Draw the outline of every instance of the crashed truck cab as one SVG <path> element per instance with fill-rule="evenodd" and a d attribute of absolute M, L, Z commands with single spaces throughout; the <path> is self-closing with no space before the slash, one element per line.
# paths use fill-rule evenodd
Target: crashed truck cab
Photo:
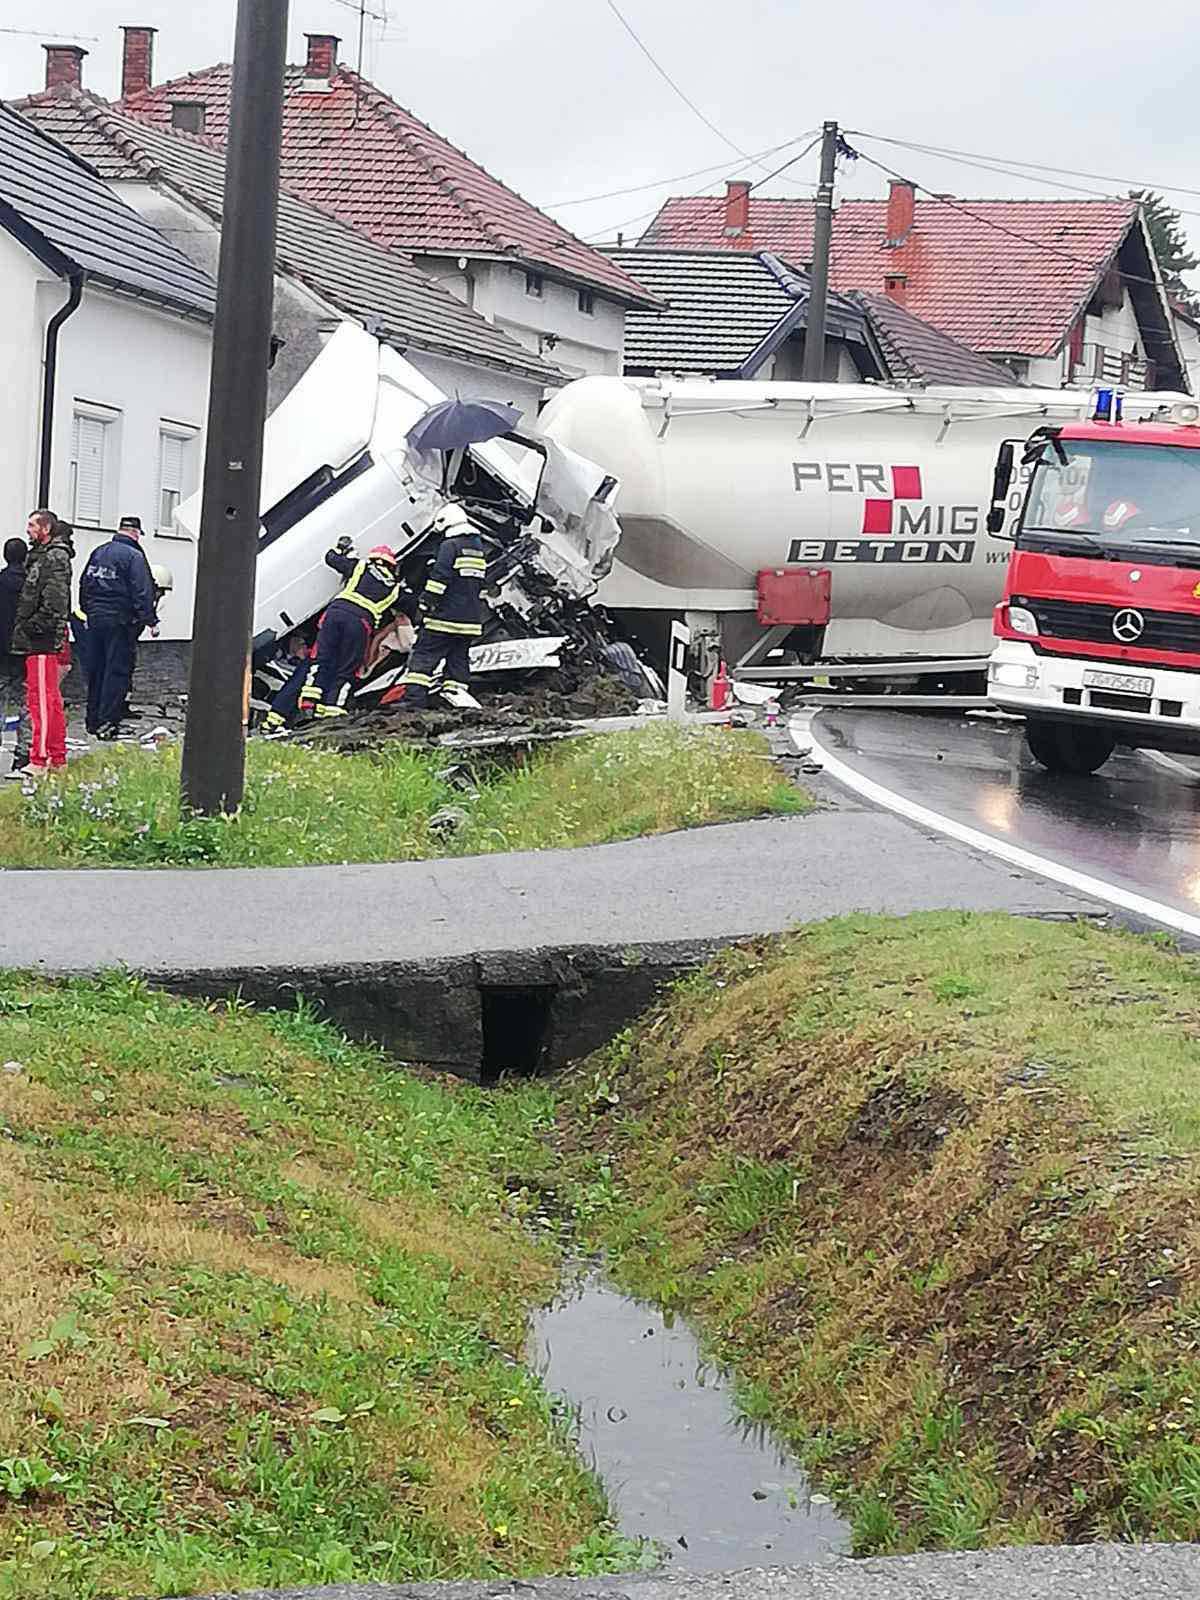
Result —
<path fill-rule="evenodd" d="M 611 565 L 620 530 L 613 507 L 618 483 L 600 468 L 550 441 L 530 440 L 515 434 L 444 457 L 413 452 L 406 434 L 423 415 L 446 396 L 398 353 L 356 325 L 344 324 L 269 418 L 265 431 L 260 534 L 253 630 L 255 659 L 270 653 L 277 641 L 317 616 L 342 586 L 324 556 L 346 535 L 361 554 L 381 542 L 395 548 L 406 583 L 419 590 L 437 547 L 432 521 L 449 497 L 463 502 L 489 539 L 489 589 L 498 584 L 495 612 L 509 621 L 508 632 L 553 633 L 556 611 L 584 608 Z M 186 533 L 198 536 L 202 498 L 198 494 L 176 511 Z"/>

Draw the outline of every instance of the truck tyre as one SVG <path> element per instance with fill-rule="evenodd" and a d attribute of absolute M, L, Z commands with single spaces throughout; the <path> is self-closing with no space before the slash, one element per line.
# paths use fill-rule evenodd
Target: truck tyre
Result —
<path fill-rule="evenodd" d="M 1116 741 L 1102 729 L 1032 719 L 1026 726 L 1026 742 L 1035 760 L 1050 772 L 1083 775 L 1093 774 L 1105 763 L 1114 750 Z"/>

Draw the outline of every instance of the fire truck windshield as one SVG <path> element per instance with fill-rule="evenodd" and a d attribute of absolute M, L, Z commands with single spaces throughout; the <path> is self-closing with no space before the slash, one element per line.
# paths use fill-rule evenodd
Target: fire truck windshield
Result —
<path fill-rule="evenodd" d="M 1046 443 L 1035 467 L 1020 532 L 1087 537 L 1087 542 L 1126 547 L 1141 545 L 1159 548 L 1175 543 L 1195 546 L 1200 539 L 1200 448 L 1070 439 Z"/>

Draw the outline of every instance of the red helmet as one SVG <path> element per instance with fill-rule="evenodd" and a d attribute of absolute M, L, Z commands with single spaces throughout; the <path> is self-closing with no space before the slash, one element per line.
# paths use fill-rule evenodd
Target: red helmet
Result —
<path fill-rule="evenodd" d="M 395 552 L 391 547 L 384 545 L 379 545 L 369 550 L 369 558 L 379 558 L 393 564 L 397 562 L 397 556 Z"/>

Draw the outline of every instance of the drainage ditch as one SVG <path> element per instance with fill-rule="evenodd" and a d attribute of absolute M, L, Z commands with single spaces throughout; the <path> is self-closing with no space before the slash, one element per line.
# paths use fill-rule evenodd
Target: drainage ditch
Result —
<path fill-rule="evenodd" d="M 738 1411 L 728 1375 L 705 1362 L 690 1328 L 654 1307 L 622 1296 L 596 1272 L 587 1272 L 561 1299 L 534 1319 L 529 1359 L 551 1392 L 563 1395 L 575 1417 L 579 1448 L 604 1483 L 622 1534 L 656 1543 L 670 1568 L 700 1572 L 807 1563 L 849 1551 L 850 1531 L 824 1496 L 813 1494 L 784 1446 L 767 1430 L 748 1424 Z"/>
<path fill-rule="evenodd" d="M 603 1482 L 623 1534 L 654 1543 L 669 1566 L 691 1572 L 806 1563 L 849 1548 L 849 1531 L 823 1496 L 810 1493 L 800 1469 L 770 1432 L 748 1425 L 737 1409 L 728 1375 L 705 1362 L 690 1328 L 654 1307 L 622 1296 L 596 1271 L 588 1271 L 554 1304 L 534 1319 L 528 1359 L 575 1417 L 578 1447 Z M 615 948 L 573 947 L 426 962 L 410 960 L 304 970 L 245 968 L 152 974 L 152 981 L 172 991 L 210 999 L 236 994 L 259 1006 L 291 1007 L 301 996 L 347 1033 L 380 1045 L 399 1060 L 441 1067 L 488 1086 L 507 1076 L 548 1073 L 604 1044 L 649 1007 L 663 988 L 704 964 L 719 946 L 708 942 Z"/>

